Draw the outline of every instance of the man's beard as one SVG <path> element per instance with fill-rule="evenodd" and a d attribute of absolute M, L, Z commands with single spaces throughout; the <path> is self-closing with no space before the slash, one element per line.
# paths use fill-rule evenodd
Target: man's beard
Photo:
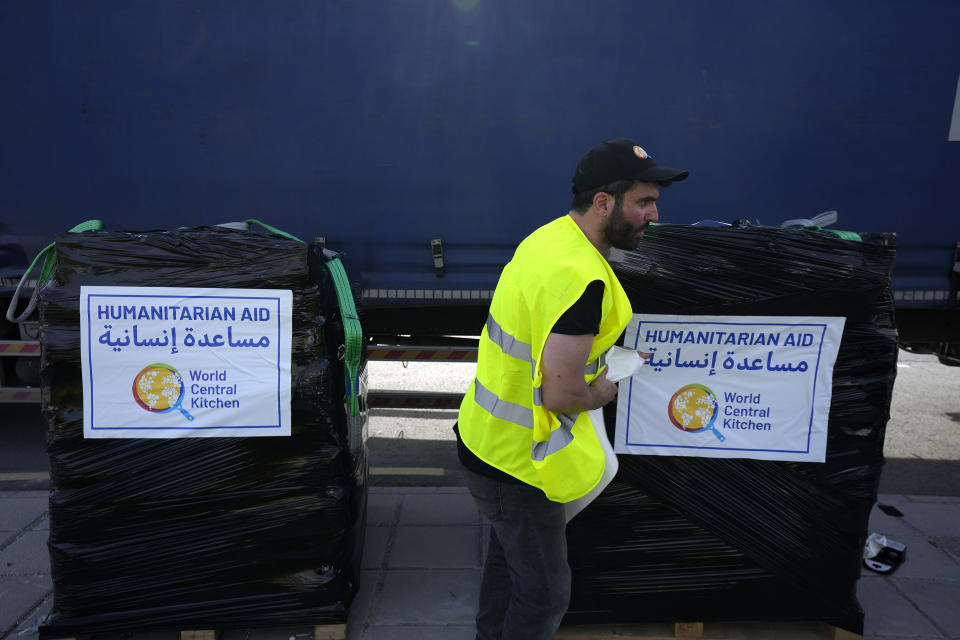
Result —
<path fill-rule="evenodd" d="M 640 240 L 635 236 L 642 229 L 644 230 L 648 227 L 649 223 L 645 223 L 642 228 L 638 228 L 633 226 L 627 222 L 623 215 L 622 208 L 622 197 L 615 199 L 615 204 L 607 224 L 603 231 L 605 239 L 609 242 L 612 247 L 623 250 L 631 251 L 637 248 Z"/>

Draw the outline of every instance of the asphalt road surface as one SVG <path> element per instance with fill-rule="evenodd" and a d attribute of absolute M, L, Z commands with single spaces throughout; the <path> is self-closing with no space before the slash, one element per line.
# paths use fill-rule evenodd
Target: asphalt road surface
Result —
<path fill-rule="evenodd" d="M 960 496 L 960 367 L 948 367 L 939 363 L 934 356 L 909 353 L 901 350 L 891 410 L 891 418 L 887 425 L 884 447 L 886 462 L 881 478 L 880 493 Z M 452 429 L 457 412 L 448 410 L 375 409 L 371 411 L 368 441 L 371 464 L 371 483 L 378 485 L 460 485 L 462 481 Z M 0 489 L 43 488 L 48 484 L 47 460 L 44 448 L 45 426 L 37 405 L 0 405 Z M 371 389 L 464 392 L 473 374 L 475 365 L 462 363 L 419 363 L 371 362 L 367 371 Z"/>

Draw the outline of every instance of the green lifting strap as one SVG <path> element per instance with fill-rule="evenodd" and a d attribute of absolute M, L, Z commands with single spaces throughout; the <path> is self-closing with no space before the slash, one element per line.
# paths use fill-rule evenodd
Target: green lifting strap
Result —
<path fill-rule="evenodd" d="M 14 323 L 21 322 L 29 317 L 35 308 L 38 300 L 40 290 L 51 276 L 56 264 L 56 243 L 51 243 L 39 252 L 21 278 L 13 295 L 6 314 L 7 320 Z M 36 285 L 26 309 L 20 316 L 15 316 L 15 311 L 20 297 L 21 291 L 27 281 L 28 277 L 42 257 L 44 259 Z M 78 233 L 89 231 L 101 231 L 105 225 L 99 220 L 90 220 L 81 223 L 70 229 L 69 232 Z"/>
<path fill-rule="evenodd" d="M 247 225 L 256 224 L 266 229 L 272 233 L 303 243 L 303 240 L 291 234 L 255 219 L 248 219 L 244 221 Z"/>
<path fill-rule="evenodd" d="M 351 416 L 355 417 L 360 415 L 359 406 L 359 371 L 362 342 L 362 331 L 349 282 L 341 261 L 337 258 L 325 263 L 333 279 L 337 295 L 344 332 L 344 360 L 346 371 L 347 395 Z M 247 225 L 256 224 L 273 233 L 300 242 L 304 242 L 295 236 L 255 219 L 246 219 Z"/>
<path fill-rule="evenodd" d="M 806 230 L 817 231 L 831 233 L 845 240 L 857 242 L 862 242 L 861 236 L 855 232 L 842 230 L 829 229 L 813 225 L 815 226 L 803 226 L 802 228 Z"/>
<path fill-rule="evenodd" d="M 350 415 L 355 417 L 360 415 L 359 404 L 359 371 L 362 343 L 362 330 L 354 302 L 350 284 L 343 266 L 338 257 L 325 263 L 332 276 L 337 294 L 344 329 L 345 341 L 345 350 L 344 359 L 346 370 L 348 399 L 350 407 Z"/>

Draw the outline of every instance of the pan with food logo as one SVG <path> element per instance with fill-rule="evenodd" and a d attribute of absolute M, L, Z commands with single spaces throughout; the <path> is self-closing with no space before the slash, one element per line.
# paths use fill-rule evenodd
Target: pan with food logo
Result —
<path fill-rule="evenodd" d="M 153 413 L 167 413 L 177 410 L 185 416 L 188 420 L 193 421 L 194 417 L 181 407 L 184 397 L 185 387 L 182 376 L 173 366 L 163 363 L 153 363 L 143 368 L 134 379 L 132 389 L 134 399 L 141 408 Z"/>
<path fill-rule="evenodd" d="M 714 392 L 704 385 L 698 384 L 688 384 L 681 388 L 673 394 L 668 404 L 667 411 L 670 421 L 676 428 L 689 433 L 699 433 L 707 430 L 712 431 L 721 442 L 725 440 L 725 436 L 717 430 L 715 425 L 719 410 L 717 399 Z"/>

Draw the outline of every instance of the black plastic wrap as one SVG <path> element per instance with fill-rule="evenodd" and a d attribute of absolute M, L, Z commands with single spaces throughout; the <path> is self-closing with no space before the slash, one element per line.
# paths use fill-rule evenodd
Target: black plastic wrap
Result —
<path fill-rule="evenodd" d="M 661 225 L 648 231 L 640 248 L 615 268 L 636 312 L 693 315 L 843 316 L 847 318 L 835 366 L 825 463 L 637 455 L 619 455 L 620 470 L 610 486 L 568 526 L 570 561 L 574 574 L 572 603 L 565 621 L 571 624 L 662 621 L 792 620 L 821 621 L 862 634 L 863 612 L 855 596 L 863 548 L 883 462 L 883 441 L 896 369 L 897 339 L 889 280 L 895 253 L 892 234 L 865 234 L 861 244 L 820 232 L 763 228 L 713 228 Z M 607 411 L 607 424 L 612 442 L 615 416 Z"/>
<path fill-rule="evenodd" d="M 333 283 L 320 258 L 301 243 L 274 235 L 212 227 L 169 232 L 64 234 L 57 238 L 57 266 L 52 280 L 41 290 L 43 412 L 48 422 L 47 447 L 51 466 L 50 549 L 55 608 L 40 631 L 44 638 L 123 630 L 209 628 L 270 625 L 344 623 L 357 587 L 364 533 L 367 479 L 365 398 L 361 398 L 362 416 L 350 418 L 344 410 L 345 374 L 337 350 L 345 342 Z M 257 288 L 290 289 L 293 293 L 292 390 L 291 436 L 285 437 L 145 439 L 84 439 L 80 351 L 79 296 L 81 285 Z"/>

